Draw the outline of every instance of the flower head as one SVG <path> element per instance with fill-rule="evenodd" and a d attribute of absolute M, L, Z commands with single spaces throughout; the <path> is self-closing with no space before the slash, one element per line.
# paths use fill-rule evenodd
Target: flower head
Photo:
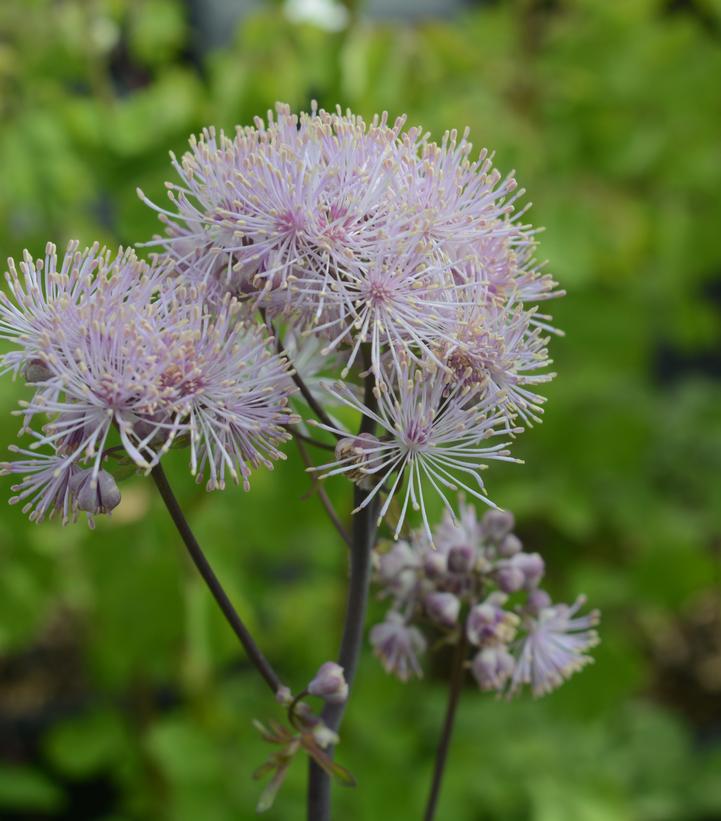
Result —
<path fill-rule="evenodd" d="M 407 624 L 401 615 L 394 611 L 389 611 L 385 621 L 374 626 L 370 633 L 370 640 L 376 654 L 381 661 L 386 671 L 395 675 L 402 681 L 407 681 L 411 676 L 422 676 L 419 658 L 426 650 L 427 643 L 419 629 L 413 625 Z"/>
<path fill-rule="evenodd" d="M 366 506 L 385 486 L 388 493 L 380 511 L 379 520 L 384 516 L 394 495 L 404 483 L 401 511 L 395 534 L 396 539 L 403 525 L 409 505 L 421 513 L 427 534 L 431 536 L 424 496 L 426 483 L 440 495 L 448 510 L 452 509 L 445 492 L 462 489 L 488 504 L 492 504 L 486 495 L 481 473 L 487 460 L 513 461 L 504 443 L 486 447 L 485 441 L 504 432 L 498 427 L 502 418 L 478 402 L 477 389 L 450 382 L 442 371 L 431 368 L 424 370 L 402 361 L 390 386 L 382 381 L 375 390 L 377 409 L 367 407 L 341 382 L 333 390 L 334 396 L 374 420 L 380 433 L 373 447 L 364 447 L 361 462 L 354 452 L 321 467 L 325 476 L 363 472 L 374 485 L 361 506 Z M 344 432 L 333 428 L 338 435 Z"/>
<path fill-rule="evenodd" d="M 397 674 L 400 665 L 404 681 L 412 670 L 419 674 L 418 653 L 408 653 L 412 634 L 419 647 L 463 642 L 470 657 L 465 662 L 481 689 L 513 696 L 527 683 L 535 696 L 551 691 L 591 660 L 586 651 L 599 641 L 594 627 L 600 618 L 596 610 L 584 617 L 576 615 L 584 600 L 581 596 L 572 607 L 553 604 L 549 595 L 539 586 L 546 569 L 540 554 L 525 552 L 512 530 L 514 519 L 508 511 L 488 511 L 480 521 L 473 506 L 460 499 L 460 517 L 454 518 L 448 510 L 430 538 L 424 531 L 415 531 L 408 540 L 399 541 L 377 560 L 376 581 L 383 595 L 391 598 L 392 603 L 383 623 L 374 627 L 370 638 L 386 669 Z M 512 550 L 504 547 L 513 539 Z"/>
<path fill-rule="evenodd" d="M 250 469 L 282 457 L 278 447 L 288 436 L 284 426 L 296 420 L 287 403 L 293 389 L 287 360 L 272 351 L 265 331 L 240 320 L 237 302 L 226 295 L 212 315 L 204 306 L 204 289 L 185 286 L 181 280 L 169 276 L 167 262 L 142 263 L 132 252 L 122 251 L 115 256 L 94 246 L 80 253 L 72 242 L 59 269 L 53 245 L 44 259 L 34 263 L 28 255 L 20 266 L 22 280 L 11 263 L 8 278 L 13 299 L 0 300 L 0 330 L 13 347 L 0 361 L 7 370 L 21 371 L 33 393 L 17 413 L 24 418 L 21 432 L 34 440 L 21 454 L 34 457 L 4 464 L 3 471 L 26 474 L 16 496 L 37 521 L 56 511 L 68 522 L 79 508 L 89 513 L 107 513 L 120 501 L 111 476 L 101 469 L 108 451 L 121 447 L 138 467 L 149 471 L 181 434 L 188 434 L 192 471 L 199 476 L 208 470 L 208 488 L 223 487 L 226 473 L 247 487 Z M 38 418 L 45 420 L 39 430 L 35 423 Z"/>
<path fill-rule="evenodd" d="M 510 684 L 510 692 L 515 693 L 525 684 L 529 684 L 535 696 L 547 694 L 559 686 L 574 673 L 594 660 L 586 652 L 598 643 L 598 635 L 595 629 L 600 616 L 595 610 L 584 616 L 575 616 L 586 600 L 581 595 L 572 606 L 561 604 L 542 607 L 536 616 L 529 616 L 524 626 L 527 633 L 516 648 L 516 664 Z"/>
<path fill-rule="evenodd" d="M 517 205 L 522 194 L 512 173 L 504 176 L 493 167 L 492 155 L 484 149 L 474 160 L 467 132 L 448 131 L 437 144 L 419 128 L 405 128 L 405 117 L 391 123 L 385 113 L 368 122 L 346 110 L 324 111 L 313 104 L 310 112 L 296 115 L 283 103 L 250 126 L 237 128 L 233 137 L 206 128 L 180 160 L 172 159 L 179 181 L 168 183 L 170 211 L 150 203 L 166 226 L 166 236 L 154 239 L 186 282 L 207 284 L 207 298 L 216 306 L 225 291 L 239 298 L 249 311 L 259 306 L 288 323 L 293 333 L 304 332 L 322 339 L 326 355 L 337 350 L 345 356 L 344 379 L 365 343 L 378 381 L 389 381 L 385 360 L 398 364 L 399 355 L 424 369 L 430 363 L 461 381 L 479 386 L 478 400 L 503 409 L 506 426 L 512 430 L 517 415 L 529 423 L 538 419 L 543 400 L 534 387 L 551 378 L 546 347 L 549 318 L 536 312 L 537 302 L 560 294 L 535 260 L 535 231 L 520 221 L 526 209 Z"/>

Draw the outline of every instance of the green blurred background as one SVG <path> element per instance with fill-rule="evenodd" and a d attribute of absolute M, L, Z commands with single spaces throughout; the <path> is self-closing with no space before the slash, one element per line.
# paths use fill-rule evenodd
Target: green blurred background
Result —
<path fill-rule="evenodd" d="M 721 26 L 721 0 L 529 0 L 465 3 L 442 2 L 245 4 L 228 0 L 3 0 L 0 4 L 0 254 L 17 257 L 25 246 L 38 255 L 48 239 L 134 243 L 157 231 L 154 215 L 135 196 L 137 184 L 157 201 L 170 174 L 167 151 L 182 152 L 188 135 L 211 123 L 229 130 L 280 100 L 302 108 L 313 98 L 367 115 L 386 108 L 434 131 L 470 125 L 475 143 L 495 149 L 500 170 L 516 168 L 534 203 L 532 221 L 546 226 L 541 249 L 568 294 L 553 310 L 567 337 L 553 345 L 559 377 L 551 386 L 545 423 L 518 440 L 525 466 L 494 466 L 488 482 L 495 500 L 516 512 L 524 542 L 547 555 L 552 592 L 568 601 L 582 590 L 604 612 L 597 663 L 545 701 L 497 702 L 467 688 L 438 817 L 455 821 L 650 821 L 721 818 Z M 92 534 L 84 527 L 30 526 L 16 508 L 0 507 L 0 818 L 206 821 L 251 818 L 260 787 L 249 774 L 269 753 L 249 722 L 279 715 L 190 567 L 147 479 L 126 482 L 122 506 Z M 206 494 L 190 483 L 181 453 L 173 456 L 172 476 L 197 531 L 242 613 L 285 678 L 299 688 L 336 649 L 344 597 L 345 557 L 292 451 L 288 463 L 255 477 L 252 493 Z M 367 651 L 344 729 L 339 758 L 357 775 L 358 789 L 337 791 L 337 819 L 417 819 L 421 814 L 445 698 L 442 657 L 421 682 L 403 685 L 386 676 Z M 305 766 L 297 761 L 269 819 L 302 818 Z M 0 440 L 10 443 L 18 426 L 9 414 L 22 390 L 5 379 L 0 396 Z M 346 486 L 329 487 L 343 512 L 349 509 Z"/>

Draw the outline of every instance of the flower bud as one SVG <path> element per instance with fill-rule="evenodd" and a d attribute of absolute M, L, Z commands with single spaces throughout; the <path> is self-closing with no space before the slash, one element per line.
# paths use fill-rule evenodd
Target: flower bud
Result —
<path fill-rule="evenodd" d="M 466 631 L 468 639 L 472 644 L 479 646 L 501 644 L 506 644 L 513 640 L 520 620 L 516 614 L 502 609 L 508 597 L 502 593 L 493 593 L 485 601 L 473 607 L 470 612 L 466 624 Z"/>
<path fill-rule="evenodd" d="M 436 579 L 442 576 L 447 570 L 447 555 L 437 550 L 429 550 L 426 554 L 423 560 L 423 568 L 426 576 L 430 579 Z"/>
<path fill-rule="evenodd" d="M 280 704 L 286 707 L 290 705 L 293 700 L 293 696 L 291 691 L 288 687 L 283 685 L 279 687 L 275 694 L 276 701 Z"/>
<path fill-rule="evenodd" d="M 494 542 L 499 543 L 513 529 L 515 522 L 513 514 L 507 511 L 499 510 L 488 510 L 484 516 L 482 522 L 483 531 L 487 538 Z"/>
<path fill-rule="evenodd" d="M 309 684 L 307 689 L 310 694 L 324 699 L 327 703 L 336 704 L 344 703 L 348 695 L 348 685 L 345 680 L 343 668 L 334 662 L 329 661 L 321 665 L 316 675 Z"/>
<path fill-rule="evenodd" d="M 113 476 L 105 470 L 100 470 L 94 479 L 92 469 L 85 469 L 78 472 L 69 482 L 69 488 L 74 497 L 78 509 L 91 514 L 104 514 L 108 513 L 117 507 L 121 500 L 121 495 Z"/>
<path fill-rule="evenodd" d="M 26 383 L 33 384 L 44 382 L 53 377 L 53 373 L 42 359 L 34 358 L 25 363 L 22 372 Z"/>
<path fill-rule="evenodd" d="M 168 441 L 171 432 L 170 428 L 162 427 L 157 426 L 159 422 L 168 421 L 158 414 L 145 418 L 139 417 L 134 421 L 132 426 L 134 434 L 141 439 L 156 447 L 164 444 Z"/>
<path fill-rule="evenodd" d="M 525 580 L 524 572 L 511 561 L 498 565 L 495 575 L 495 578 L 499 588 L 505 593 L 509 594 L 518 591 L 524 586 Z"/>
<path fill-rule="evenodd" d="M 477 653 L 471 664 L 471 671 L 482 691 L 501 690 L 512 674 L 515 666 L 515 661 L 512 655 L 503 647 L 487 647 Z"/>
<path fill-rule="evenodd" d="M 544 609 L 551 606 L 551 597 L 547 592 L 537 587 L 528 594 L 527 604 L 527 608 L 532 614 L 537 615 Z"/>
<path fill-rule="evenodd" d="M 499 554 L 503 557 L 509 558 L 521 552 L 522 550 L 522 543 L 518 537 L 513 533 L 509 533 L 502 540 L 498 549 Z"/>
<path fill-rule="evenodd" d="M 443 627 L 450 628 L 454 626 L 457 622 L 460 610 L 460 601 L 454 594 L 446 592 L 434 592 L 426 596 L 424 602 L 427 614 L 434 622 Z"/>
<path fill-rule="evenodd" d="M 511 560 L 515 566 L 519 568 L 524 575 L 524 585 L 528 590 L 537 587 L 543 576 L 545 571 L 545 564 L 540 554 L 536 553 L 529 554 L 523 553 L 519 553 Z"/>
<path fill-rule="evenodd" d="M 322 749 L 325 749 L 332 745 L 336 745 L 339 741 L 339 736 L 321 721 L 313 728 L 312 732 L 316 742 Z"/>
<path fill-rule="evenodd" d="M 354 467 L 344 474 L 362 489 L 371 489 L 375 483 L 373 475 L 367 472 L 371 464 L 375 461 L 378 454 L 378 447 L 380 443 L 378 438 L 368 433 L 362 433 L 357 436 L 340 439 L 336 445 L 335 452 L 336 461 L 340 462 L 355 463 Z"/>
<path fill-rule="evenodd" d="M 403 597 L 410 593 L 416 582 L 416 569 L 419 564 L 419 556 L 406 541 L 400 540 L 394 544 L 390 550 L 378 555 L 378 576 L 381 582 L 392 591 L 396 596 Z"/>
<path fill-rule="evenodd" d="M 448 570 L 453 573 L 462 574 L 469 572 L 474 566 L 477 556 L 475 548 L 470 545 L 457 545 L 450 548 L 447 559 Z"/>

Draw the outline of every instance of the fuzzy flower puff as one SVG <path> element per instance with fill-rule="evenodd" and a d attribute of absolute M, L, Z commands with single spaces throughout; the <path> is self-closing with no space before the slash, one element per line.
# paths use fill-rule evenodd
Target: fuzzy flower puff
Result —
<path fill-rule="evenodd" d="M 599 618 L 597 610 L 582 616 L 577 614 L 585 599 L 580 596 L 574 605 L 553 604 L 546 592 L 538 588 L 543 576 L 543 562 L 537 554 L 524 553 L 516 536 L 512 533 L 513 517 L 505 511 L 490 510 L 480 522 L 473 507 L 462 502 L 458 520 L 447 514 L 433 535 L 434 545 L 423 531 L 415 534 L 410 542 L 398 542 L 387 552 L 376 557 L 376 580 L 383 594 L 393 601 L 384 621 L 371 630 L 370 641 L 386 670 L 405 681 L 412 675 L 421 675 L 420 657 L 430 643 L 429 629 L 444 642 L 457 643 L 463 633 L 472 653 L 467 663 L 481 690 L 513 696 L 528 684 L 534 696 L 545 695 L 593 660 L 586 652 L 599 641 L 595 628 Z M 506 591 L 508 562 L 516 563 L 520 577 L 513 600 Z"/>
<path fill-rule="evenodd" d="M 329 475 L 342 472 L 371 490 L 365 502 L 389 488 L 380 516 L 384 516 L 395 492 L 403 490 L 399 531 L 409 507 L 420 511 L 429 534 L 423 487 L 429 485 L 447 502 L 444 492 L 462 489 L 489 504 L 480 475 L 484 459 L 511 459 L 505 447 L 481 447 L 482 440 L 502 433 L 512 436 L 539 420 L 543 400 L 535 387 L 549 380 L 548 319 L 534 304 L 561 294 L 533 257 L 536 231 L 521 222 L 527 208 L 517 206 L 522 194 L 512 173 L 502 177 L 485 149 L 475 160 L 467 133 L 447 132 L 438 144 L 419 128 L 405 128 L 404 117 L 391 123 L 385 113 L 368 123 L 350 112 L 326 112 L 313 104 L 310 113 L 293 114 L 287 105 L 278 104 L 276 111 L 227 137 L 207 128 L 180 161 L 172 157 L 180 182 L 169 183 L 170 211 L 144 200 L 159 212 L 168 236 L 155 239 L 185 282 L 206 284 L 213 309 L 221 302 L 224 291 L 238 297 L 248 314 L 259 307 L 295 336 L 306 333 L 322 341 L 321 355 L 340 354 L 344 381 L 367 345 L 380 408 L 364 408 L 347 381 L 330 390 L 332 397 L 373 418 L 380 429 L 375 447 L 363 440 L 355 454 L 347 432 L 337 427 L 331 432 L 345 440 L 335 462 L 325 466 Z"/>
<path fill-rule="evenodd" d="M 279 105 L 276 114 L 269 112 L 267 125 L 257 117 L 254 127 L 238 128 L 233 140 L 208 128 L 199 139 L 191 138 L 191 150 L 173 163 L 182 183 L 168 183 L 170 201 L 178 208 L 177 214 L 157 207 L 139 192 L 142 199 L 160 213 L 170 237 L 156 240 L 191 278 L 215 279 L 236 293 L 266 294 L 262 303 L 292 313 L 304 307 L 309 316 L 320 316 L 323 290 L 337 274 L 360 259 L 371 259 L 389 209 L 384 192 L 392 185 L 392 156 L 395 140 L 403 124 L 402 118 L 390 127 L 383 116 L 367 124 L 359 117 L 336 117 L 314 109 L 310 115 L 293 116 L 288 107 Z M 293 300 L 268 294 L 285 290 L 295 277 Z"/>
<path fill-rule="evenodd" d="M 435 371 L 431 365 L 424 370 L 406 362 L 400 362 L 394 382 L 389 386 L 381 381 L 374 390 L 378 410 L 366 406 L 342 383 L 337 383 L 331 394 L 373 420 L 380 429 L 380 436 L 349 440 L 347 432 L 316 423 L 320 427 L 343 437 L 336 452 L 337 460 L 317 468 L 323 478 L 338 474 L 363 475 L 372 487 L 360 507 L 365 507 L 386 486 L 387 494 L 379 514 L 379 522 L 384 517 L 396 492 L 405 479 L 400 515 L 393 538 L 398 538 L 410 503 L 414 510 L 420 510 L 428 537 L 433 539 L 424 499 L 424 485 L 427 481 L 441 498 L 448 510 L 453 511 L 445 492 L 462 489 L 489 505 L 494 505 L 487 496 L 481 474 L 487 460 L 515 461 L 504 444 L 485 446 L 488 439 L 507 432 L 502 415 L 478 401 L 478 387 L 451 383 L 442 372 Z M 342 447 L 348 441 L 357 443 L 356 447 Z"/>
<path fill-rule="evenodd" d="M 170 346 L 170 360 L 161 378 L 168 391 L 163 399 L 184 422 L 182 428 L 190 434 L 191 472 L 200 480 L 207 469 L 209 476 L 207 490 L 224 489 L 226 469 L 236 484 L 241 480 L 248 491 L 251 468 L 261 466 L 272 469 L 274 460 L 286 458 L 277 446 L 291 437 L 284 426 L 298 422 L 298 417 L 288 408 L 288 397 L 294 392 L 286 360 L 270 351 L 270 339 L 257 326 L 245 325 L 240 319 L 241 305 L 226 295 L 217 314 L 212 317 L 203 311 L 197 298 L 181 307 L 186 315 L 177 338 Z"/>
<path fill-rule="evenodd" d="M 202 310 L 202 293 L 169 276 L 165 266 L 148 266 L 124 251 L 109 264 L 109 255 L 94 248 L 80 254 L 72 243 L 58 275 L 54 248 L 43 265 L 23 262 L 24 288 L 11 265 L 13 304 L 7 299 L 0 304 L 2 331 L 16 347 L 3 360 L 4 369 L 32 371 L 35 393 L 30 401 L 22 403 L 23 430 L 35 440 L 21 455 L 32 458 L 2 464 L 3 472 L 24 474 L 26 478 L 17 488 L 34 520 L 59 510 L 65 522 L 72 517 L 81 495 L 88 505 L 96 492 L 106 449 L 116 429 L 125 452 L 142 469 L 151 469 L 180 434 L 190 435 L 191 469 L 199 478 L 208 471 L 208 489 L 223 488 L 226 473 L 247 487 L 250 468 L 281 457 L 277 445 L 289 436 L 283 426 L 297 419 L 287 406 L 292 387 L 287 361 L 271 352 L 262 330 L 239 321 L 237 302 L 226 297 L 214 317 Z M 72 478 L 87 463 L 91 471 L 89 487 L 73 489 Z M 50 417 L 40 433 L 30 426 L 38 414 Z M 98 497 L 96 513 L 109 509 Z M 35 454 L 40 447 L 50 447 L 52 454 Z"/>
<path fill-rule="evenodd" d="M 368 123 L 349 112 L 317 110 L 297 116 L 280 103 L 275 114 L 269 111 L 267 124 L 257 118 L 254 127 L 238 128 L 234 140 L 207 130 L 175 166 L 182 182 L 168 184 L 175 213 L 146 202 L 160 213 L 170 236 L 155 239 L 189 280 L 224 280 L 226 289 L 294 320 L 294 325 L 328 338 L 328 350 L 348 344 L 351 365 L 362 342 L 371 342 L 374 367 L 378 372 L 382 351 L 400 346 L 409 358 L 437 359 L 436 346 L 464 347 L 463 319 L 479 302 L 479 291 L 488 288 L 500 306 L 511 299 L 517 303 L 560 295 L 549 276 L 542 276 L 529 252 L 535 244 L 531 228 L 520 225 L 515 203 L 520 194 L 512 175 L 501 178 L 486 150 L 473 162 L 468 138 L 449 131 L 438 145 L 418 128 L 404 129 L 404 117 L 390 125 L 385 114 Z M 524 360 L 523 331 L 511 347 Z M 536 354 L 539 341 L 531 335 L 528 343 Z"/>

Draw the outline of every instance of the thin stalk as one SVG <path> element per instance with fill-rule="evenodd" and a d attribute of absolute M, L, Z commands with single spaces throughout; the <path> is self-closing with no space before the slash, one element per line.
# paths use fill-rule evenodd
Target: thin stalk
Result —
<path fill-rule="evenodd" d="M 335 446 L 321 441 L 301 433 L 294 425 L 287 425 L 287 429 L 295 439 L 306 443 L 314 447 L 332 452 L 335 452 Z"/>
<path fill-rule="evenodd" d="M 246 652 L 248 657 L 274 694 L 282 687 L 282 682 L 254 640 L 235 609 L 196 539 L 169 484 L 163 468 L 158 465 L 151 470 L 151 475 L 171 517 L 196 567 L 219 606 L 225 618 L 233 630 Z"/>
<path fill-rule="evenodd" d="M 338 660 L 351 691 L 361 651 L 371 574 L 372 559 L 371 554 L 375 542 L 378 510 L 378 494 L 367 506 L 354 514 L 350 555 L 350 574 L 344 625 Z M 307 815 L 309 821 L 331 821 L 331 787 L 330 776 L 311 760 L 309 772 Z M 323 722 L 336 733 L 341 722 L 347 702 L 340 704 L 326 704 L 322 714 Z M 373 394 L 374 378 L 370 373 L 365 379 L 365 405 L 375 411 L 375 398 Z M 354 490 L 354 508 L 360 507 L 369 492 L 356 486 Z M 365 415 L 361 421 L 360 432 L 374 432 L 374 421 Z M 332 747 L 326 751 L 332 756 Z"/>
<path fill-rule="evenodd" d="M 462 631 L 461 636 L 455 648 L 452 665 L 447 706 L 442 732 L 437 746 L 433 776 L 424 816 L 424 821 L 433 821 L 436 811 L 446 763 L 454 726 L 456 713 L 464 680 L 466 648 L 466 642 L 465 631 Z"/>
<path fill-rule="evenodd" d="M 288 360 L 292 369 L 292 378 L 294 382 L 299 389 L 306 402 L 321 422 L 332 429 L 336 427 L 305 383 L 293 365 L 281 340 L 280 335 L 273 326 L 272 322 L 268 319 L 264 309 L 260 309 L 260 314 L 269 331 L 275 338 L 277 352 Z M 340 438 L 336 433 L 336 438 Z"/>

